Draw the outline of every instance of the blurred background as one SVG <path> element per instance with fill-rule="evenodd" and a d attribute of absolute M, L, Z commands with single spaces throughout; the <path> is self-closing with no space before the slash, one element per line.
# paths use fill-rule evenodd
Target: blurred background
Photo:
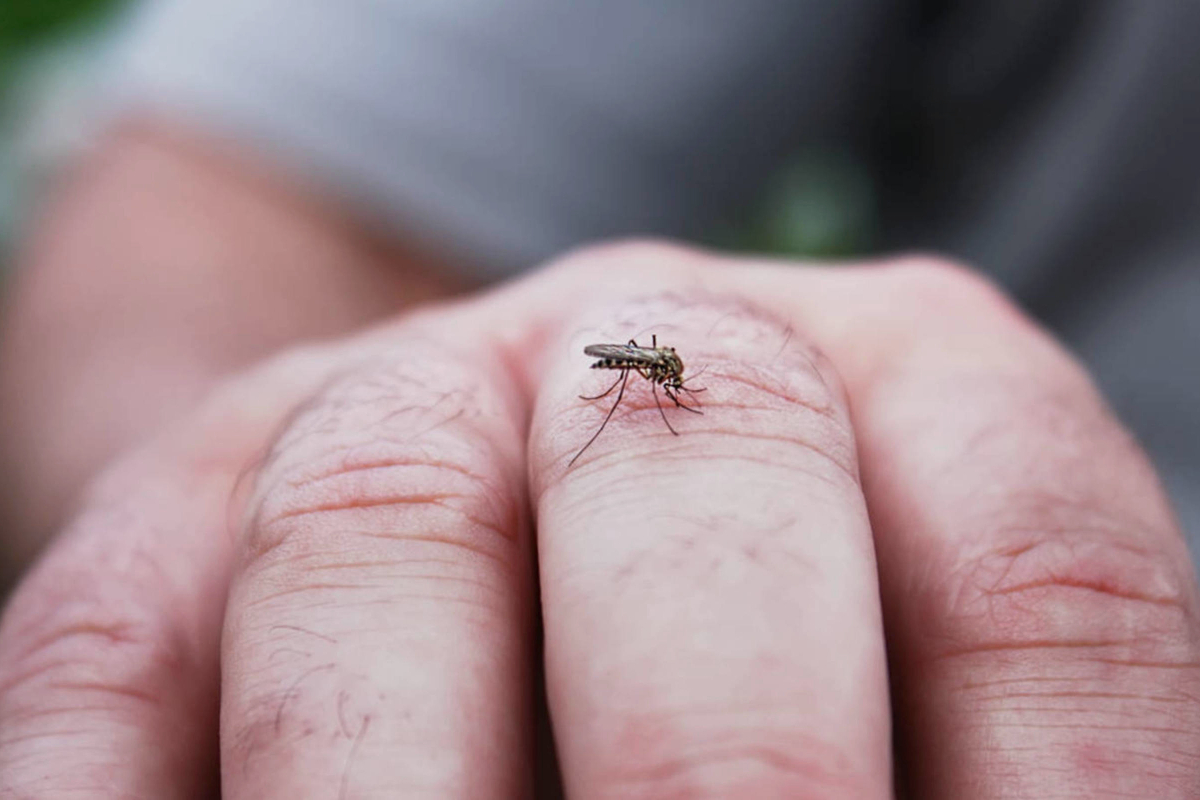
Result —
<path fill-rule="evenodd" d="M 29 201 L 56 164 L 83 144 L 95 97 L 96 68 L 111 43 L 113 28 L 125 0 L 7 0 L 0 4 L 0 265 L 9 266 L 13 243 Z"/>
<path fill-rule="evenodd" d="M 160 24 L 168 33 L 143 61 L 140 89 L 158 100 L 182 86 L 195 98 L 218 98 L 218 112 L 271 145 L 285 138 L 292 165 L 320 161 L 362 186 L 375 179 L 372 162 L 336 161 L 357 150 L 359 133 L 380 162 L 379 141 L 416 122 L 410 157 L 366 189 L 391 189 L 410 177 L 404 170 L 444 155 L 421 137 L 443 125 L 463 162 L 418 176 L 404 201 L 436 195 L 437 180 L 480 158 L 517 166 L 428 201 L 432 218 L 461 216 L 483 241 L 517 217 L 497 221 L 464 207 L 497 189 L 529 190 L 532 229 L 558 196 L 559 174 L 581 161 L 569 147 L 545 160 L 521 138 L 519 102 L 544 100 L 546 76 L 567 75 L 553 90 L 578 89 L 584 101 L 534 109 L 569 117 L 554 134 L 581 132 L 594 136 L 582 153 L 608 155 L 608 143 L 591 120 L 615 121 L 612 151 L 650 169 L 649 192 L 629 203 L 651 212 L 622 218 L 621 191 L 641 184 L 614 180 L 596 226 L 603 235 L 629 221 L 688 236 L 687 221 L 719 204 L 722 186 L 755 187 L 731 215 L 695 237 L 726 248 L 804 257 L 837 258 L 905 248 L 947 252 L 987 271 L 1068 342 L 1090 366 L 1110 400 L 1155 456 L 1195 544 L 1200 528 L 1200 303 L 1200 65 L 1193 39 L 1200 15 L 1191 1 L 1144 3 L 1133 0 L 970 3 L 943 2 L 815 4 L 823 16 L 780 29 L 766 56 L 724 53 L 733 78 L 716 69 L 698 84 L 719 85 L 708 97 L 684 76 L 640 94 L 620 69 L 596 69 L 596 52 L 573 53 L 539 39 L 524 49 L 521 13 L 535 14 L 537 3 L 515 3 L 512 18 L 455 19 L 456 4 L 421 1 L 388 6 L 390 29 L 375 36 L 367 23 L 328 33 L 300 13 L 326 14 L 319 3 L 300 5 L 286 29 L 315 60 L 279 85 L 297 90 L 265 113 L 254 108 L 271 87 L 269 80 L 238 95 L 238 70 L 253 72 L 260 64 L 240 60 L 214 80 L 182 70 L 155 86 L 155 72 L 182 42 L 184 68 L 239 58 L 262 47 L 263 74 L 288 62 L 292 42 L 246 10 L 294 7 L 228 2 L 192 40 L 185 34 L 202 11 Z M 93 139 L 107 65 L 141 3 L 124 0 L 1 0 L 0 5 L 0 275 L 12 268 L 15 246 L 54 176 Z M 394 74 L 415 75 L 429 63 L 432 79 L 405 82 L 404 112 L 363 133 L 350 122 L 321 129 L 319 111 L 380 112 L 368 97 L 329 97 L 321 58 L 348 83 L 392 90 Z M 488 80 L 476 81 L 478 119 L 436 93 L 487 62 L 490 34 L 522 57 L 500 65 L 529 80 L 489 107 Z M 685 30 L 665 42 L 692 68 L 723 47 L 721 25 Z M 774 141 L 748 143 L 729 119 L 707 127 L 692 122 L 727 106 L 776 128 Z M 686 14 L 619 3 L 636 34 L 641 15 L 687 27 Z M 746 25 L 740 46 L 749 52 L 775 33 L 769 21 Z M 655 217 L 657 181 L 677 206 L 678 218 Z M 758 163 L 771 165 L 763 181 L 692 172 L 753 170 Z M 479 120 L 494 140 L 478 152 L 463 131 Z M 656 118 L 664 87 L 695 91 Z M 664 152 L 668 162 L 688 136 L 700 142 L 676 164 L 646 160 Z M 459 62 L 445 55 L 463 41 L 484 44 Z M 867 142 L 838 138 L 842 124 L 869 133 Z M 528 259 L 516 247 L 492 277 Z M 826 27 L 843 31 L 843 41 L 822 51 Z M 898 7 L 917 9 L 897 26 L 887 16 Z M 738 90 L 747 75 L 763 82 L 760 92 Z M 370 72 L 372 56 L 391 70 L 382 77 Z M 398 55 L 388 35 L 411 36 Z M 787 53 L 788 36 L 811 60 Z M 583 178 L 609 177 L 595 167 L 578 172 Z M 796 17 L 765 1 L 752 7 Z M 460 6 L 486 17 L 487 3 Z M 827 63 L 844 73 L 813 74 Z M 637 63 L 642 53 L 621 50 L 621 56 Z M 588 184 L 560 194 L 589 195 Z M 362 4 L 381 16 L 387 4 Z M 215 40 L 230 52 L 204 51 Z M 871 86 L 851 85 L 860 74 Z"/>
<path fill-rule="evenodd" d="M 0 4 L 0 270 L 9 267 L 15 239 L 32 201 L 53 171 L 86 144 L 95 112 L 97 81 L 131 5 L 130 0 L 7 0 Z M 849 256 L 869 251 L 875 230 L 874 198 L 868 171 L 847 149 L 824 148 L 798 152 L 771 182 L 749 222 L 713 234 L 713 243 L 743 249 L 819 257 Z"/>

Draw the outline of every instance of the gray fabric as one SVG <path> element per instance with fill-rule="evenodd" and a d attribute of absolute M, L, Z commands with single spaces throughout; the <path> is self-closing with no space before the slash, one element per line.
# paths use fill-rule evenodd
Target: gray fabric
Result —
<path fill-rule="evenodd" d="M 792 0 L 555 2 L 540 0 L 166 0 L 146 5 L 132 28 L 114 80 L 113 108 L 147 107 L 185 115 L 210 129 L 254 143 L 284 166 L 357 204 L 365 216 L 399 236 L 415 236 L 491 276 L 504 275 L 588 239 L 644 232 L 696 238 L 739 218 L 767 177 L 791 151 L 819 144 L 849 148 L 868 164 L 878 186 L 880 249 L 934 249 L 961 257 L 991 273 L 1082 352 L 1121 414 L 1140 434 L 1160 464 L 1192 536 L 1200 535 L 1200 292 L 1195 263 L 1200 254 L 1200 87 L 1200 5 L 1188 0 L 1035 0 L 985 3 Z"/>
<path fill-rule="evenodd" d="M 756 184 L 800 136 L 828 131 L 853 108 L 852 85 L 883 17 L 876 1 L 840 4 L 749 0 L 733 3 L 578 2 L 406 0 L 169 0 L 144 6 L 117 71 L 117 105 L 141 104 L 192 116 L 209 127 L 257 142 L 291 167 L 337 189 L 389 224 L 427 238 L 495 274 L 515 271 L 584 240 L 634 232 L 695 235 Z"/>

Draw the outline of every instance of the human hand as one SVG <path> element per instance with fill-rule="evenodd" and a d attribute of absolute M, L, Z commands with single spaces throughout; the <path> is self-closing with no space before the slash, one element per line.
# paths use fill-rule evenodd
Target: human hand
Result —
<path fill-rule="evenodd" d="M 544 631 L 544 682 L 565 787 L 570 796 L 889 797 L 894 726 L 898 783 L 915 797 L 1191 797 L 1200 783 L 1200 654 L 1192 564 L 1151 468 L 1074 361 L 988 286 L 960 269 L 921 261 L 827 269 L 721 259 L 675 248 L 642 244 L 589 250 L 548 271 L 470 301 L 424 310 L 352 340 L 291 352 L 227 384 L 190 420 L 113 466 L 95 485 L 86 508 L 19 588 L 0 625 L 0 792 L 6 797 L 197 797 L 216 788 L 233 797 L 524 796 L 532 783 L 538 595 Z M 605 433 L 568 468 L 609 407 L 577 399 L 604 390 L 613 374 L 587 371 L 582 345 L 654 335 L 702 374 L 704 417 L 665 408 L 680 436 L 666 430 L 647 383 L 634 379 Z"/>

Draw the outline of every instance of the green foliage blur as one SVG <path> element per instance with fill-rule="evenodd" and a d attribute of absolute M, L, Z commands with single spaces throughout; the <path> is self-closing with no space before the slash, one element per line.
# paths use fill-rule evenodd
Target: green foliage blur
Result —
<path fill-rule="evenodd" d="M 800 147 L 769 181 L 746 222 L 726 244 L 734 249 L 797 258 L 833 260 L 850 258 L 870 252 L 877 236 L 877 214 L 875 190 L 871 174 L 857 155 L 845 147 Z"/>
<path fill-rule="evenodd" d="M 0 5 L 0 94 L 9 88 L 20 59 L 37 47 L 59 36 L 97 23 L 123 0 L 1 0 Z"/>
<path fill-rule="evenodd" d="M 73 69 L 86 69 L 89 38 L 101 33 L 104 25 L 127 0 L 0 0 L 0 278 L 4 277 L 20 222 L 31 195 L 31 177 L 34 173 L 28 152 L 19 145 L 25 116 L 38 95 L 57 80 L 54 70 L 69 74 L 62 64 L 70 65 L 69 57 L 77 57 L 79 65 Z"/>

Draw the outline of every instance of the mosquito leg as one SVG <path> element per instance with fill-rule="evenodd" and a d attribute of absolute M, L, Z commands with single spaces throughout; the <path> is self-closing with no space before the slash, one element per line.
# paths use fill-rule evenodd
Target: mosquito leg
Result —
<path fill-rule="evenodd" d="M 597 431 L 571 460 L 568 464 L 568 468 L 573 465 L 583 452 L 595 441 L 606 426 L 622 399 L 627 381 L 629 369 L 624 369 L 620 381 L 620 389 L 615 402 Z"/>
<path fill-rule="evenodd" d="M 696 408 L 691 407 L 682 403 L 677 395 L 671 393 L 668 389 L 664 388 L 664 391 L 667 392 L 668 396 L 677 407 L 693 413 L 702 415 L 704 413 Z"/>
<path fill-rule="evenodd" d="M 652 391 L 657 407 L 664 422 L 673 435 L 678 435 L 678 433 L 671 425 L 662 407 L 657 394 L 657 385 L 651 382 Z M 669 391 L 664 388 L 664 392 Z"/>
<path fill-rule="evenodd" d="M 622 370 L 622 375 L 619 375 L 616 380 L 604 393 L 594 396 L 579 396 L 579 399 L 589 401 L 601 399 L 605 397 L 612 392 L 621 381 L 626 370 Z"/>

